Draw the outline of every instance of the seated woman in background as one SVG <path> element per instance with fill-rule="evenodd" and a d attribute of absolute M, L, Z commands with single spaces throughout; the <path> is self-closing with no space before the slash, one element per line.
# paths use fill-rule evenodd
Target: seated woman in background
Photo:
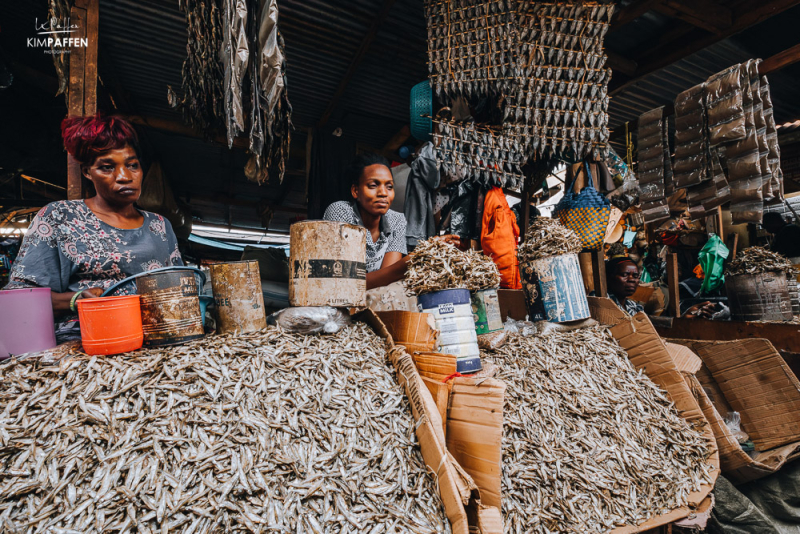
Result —
<path fill-rule="evenodd" d="M 176 237 L 169 222 L 160 215 L 137 209 L 134 204 L 140 196 L 143 174 L 139 159 L 139 150 L 136 132 L 127 121 L 112 117 L 91 116 L 66 118 L 61 124 L 64 146 L 80 165 L 82 174 L 93 186 L 96 195 L 84 200 L 56 201 L 45 206 L 32 221 L 10 274 L 10 283 L 4 288 L 49 287 L 52 291 L 52 301 L 56 322 L 56 334 L 59 342 L 78 338 L 80 334 L 76 313 L 76 299 L 100 296 L 104 290 L 128 276 L 161 267 L 183 265 Z"/>
<path fill-rule="evenodd" d="M 342 222 L 367 228 L 366 245 L 366 288 L 371 289 L 388 285 L 402 279 L 407 268 L 406 221 L 404 214 L 390 210 L 395 194 L 393 176 L 387 160 L 382 156 L 371 153 L 366 153 L 357 156 L 347 169 L 346 176 L 350 180 L 352 200 L 334 202 L 326 210 L 323 217 L 325 220 Z M 460 245 L 459 237 L 448 235 L 441 238 L 456 246 Z"/>

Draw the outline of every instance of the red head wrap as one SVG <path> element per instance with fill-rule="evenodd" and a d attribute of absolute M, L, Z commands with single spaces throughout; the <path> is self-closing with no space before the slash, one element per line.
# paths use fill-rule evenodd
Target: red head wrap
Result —
<path fill-rule="evenodd" d="M 127 121 L 118 117 L 99 115 L 79 117 L 69 117 L 64 119 L 61 124 L 62 136 L 66 150 L 80 163 L 86 165 L 91 165 L 99 155 L 114 149 L 119 149 L 129 145 L 139 154 L 138 137 L 132 125 Z"/>

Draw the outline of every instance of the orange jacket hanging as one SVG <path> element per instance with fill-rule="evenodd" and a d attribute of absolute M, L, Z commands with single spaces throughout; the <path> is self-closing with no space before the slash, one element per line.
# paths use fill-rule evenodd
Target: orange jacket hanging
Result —
<path fill-rule="evenodd" d="M 501 288 L 510 289 L 521 289 L 521 285 L 517 255 L 517 242 L 520 232 L 514 214 L 509 207 L 502 189 L 498 187 L 494 187 L 487 192 L 485 196 L 481 235 L 481 245 L 484 253 L 490 256 L 496 264 L 500 272 L 501 278 Z"/>

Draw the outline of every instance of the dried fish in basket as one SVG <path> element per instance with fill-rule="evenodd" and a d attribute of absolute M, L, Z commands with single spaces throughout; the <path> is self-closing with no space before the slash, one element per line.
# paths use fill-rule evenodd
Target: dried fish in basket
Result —
<path fill-rule="evenodd" d="M 179 347 L 145 350 L 107 358 L 72 357 L 55 364 L 16 361 L 0 366 L 0 532 L 102 532 L 361 532 L 447 532 L 451 531 L 432 477 L 428 475 L 415 438 L 415 426 L 408 402 L 387 363 L 384 342 L 361 322 L 330 336 L 290 335 L 273 326 L 253 334 L 216 336 Z"/>
<path fill-rule="evenodd" d="M 774 271 L 783 272 L 789 274 L 793 274 L 797 272 L 790 260 L 779 254 L 758 246 L 753 246 L 745 249 L 736 256 L 736 258 L 729 262 L 725 272 L 726 276 L 745 274 L 757 274 Z"/>
<path fill-rule="evenodd" d="M 474 291 L 498 287 L 500 283 L 499 270 L 491 258 L 473 250 L 462 251 L 452 245 L 434 237 L 418 244 L 409 257 L 407 270 L 403 283 L 408 293 L 418 295 L 447 289 L 464 288 Z"/>
<path fill-rule="evenodd" d="M 532 222 L 527 231 L 525 242 L 519 246 L 517 254 L 521 265 L 529 262 L 547 257 L 564 254 L 577 253 L 582 250 L 582 244 L 580 239 L 574 231 L 562 225 L 558 220 L 544 217 L 539 217 Z"/>
<path fill-rule="evenodd" d="M 503 467 L 502 480 L 504 528 L 506 533 L 600 533 L 625 525 L 634 525 L 686 504 L 688 495 L 712 480 L 707 459 L 712 454 L 705 437 L 682 418 L 666 395 L 646 375 L 637 371 L 605 327 L 596 326 L 565 332 L 554 330 L 538 336 L 508 335 L 505 345 L 493 351 L 482 351 L 482 361 L 498 366 L 496 377 L 506 383 L 503 437 Z"/>

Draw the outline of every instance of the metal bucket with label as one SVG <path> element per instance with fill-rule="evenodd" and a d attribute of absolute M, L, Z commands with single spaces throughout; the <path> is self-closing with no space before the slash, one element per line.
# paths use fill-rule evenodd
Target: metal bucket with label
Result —
<path fill-rule="evenodd" d="M 366 229 L 358 226 L 328 221 L 302 221 L 290 226 L 290 266 L 289 299 L 292 306 L 316 306 L 359 307 L 366 306 Z"/>
<path fill-rule="evenodd" d="M 787 277 L 784 272 L 771 272 L 752 274 L 743 274 L 727 276 L 725 285 L 732 317 L 735 320 L 748 321 L 792 321 L 792 305 L 789 293 Z"/>
<path fill-rule="evenodd" d="M 260 276 L 259 263 L 255 260 L 214 264 L 210 265 L 211 280 L 216 307 L 217 321 L 217 331 L 222 334 L 236 331 L 243 332 L 253 332 L 267 327 L 266 316 Z"/>
<path fill-rule="evenodd" d="M 480 356 L 471 301 L 470 292 L 466 289 L 450 289 L 418 296 L 418 305 L 423 312 L 433 314 L 435 321 L 436 327 L 439 332 L 438 347 L 440 353 L 457 355 L 458 372 L 462 373 L 475 372 L 481 370 Z"/>
<path fill-rule="evenodd" d="M 533 321 L 547 320 L 553 322 L 565 322 L 585 319 L 591 317 L 577 254 L 564 254 L 540 259 L 520 265 L 522 283 L 529 315 Z"/>
<path fill-rule="evenodd" d="M 136 280 L 137 291 L 140 296 L 142 324 L 145 347 L 159 346 L 177 344 L 202 337 L 204 334 L 197 281 L 193 268 L 157 272 L 143 275 Z"/>

